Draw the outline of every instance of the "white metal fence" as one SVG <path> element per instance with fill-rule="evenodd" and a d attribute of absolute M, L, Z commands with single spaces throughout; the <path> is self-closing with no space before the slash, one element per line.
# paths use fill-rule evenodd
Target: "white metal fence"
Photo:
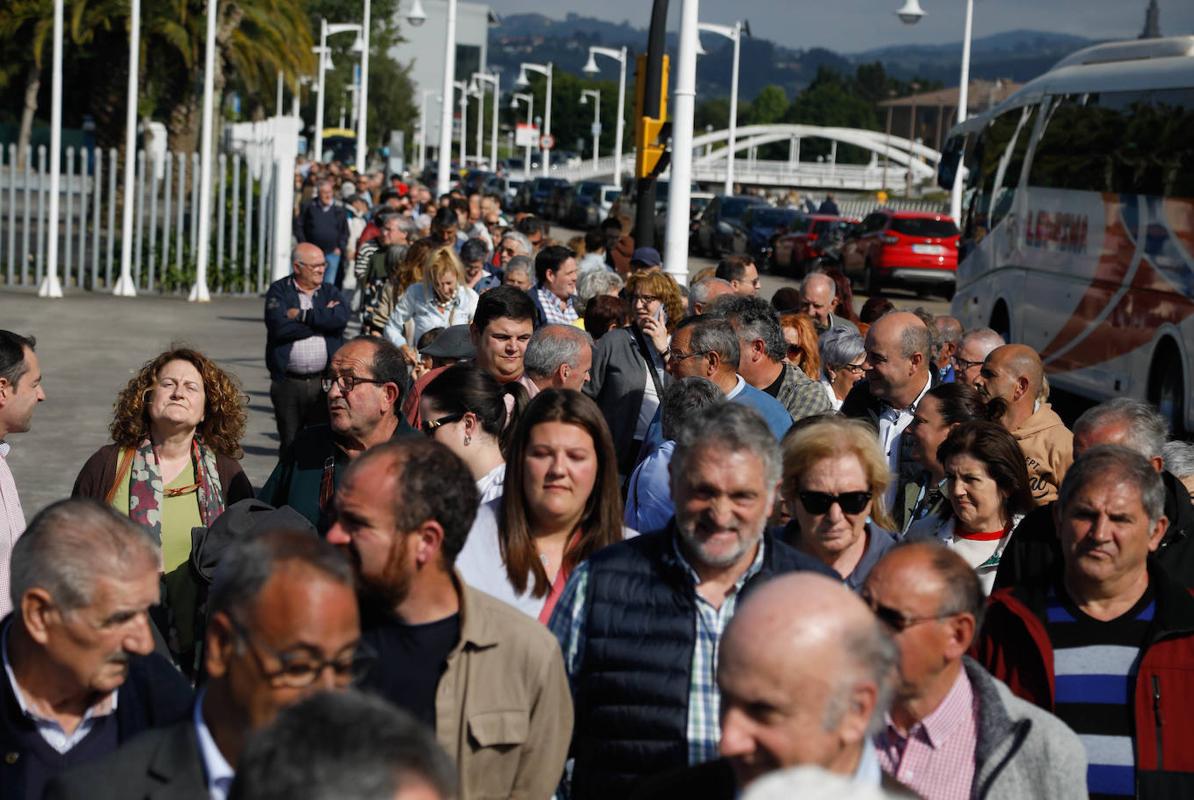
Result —
<path fill-rule="evenodd" d="M 59 275 L 64 289 L 111 290 L 120 274 L 122 203 L 134 203 L 132 276 L 138 291 L 183 291 L 194 282 L 198 231 L 199 187 L 199 154 L 165 152 L 160 158 L 138 150 L 133 198 L 123 198 L 123 164 L 116 150 L 64 148 L 62 161 L 59 230 L 48 231 L 50 174 L 47 147 L 40 146 L 20 165 L 15 144 L 0 148 L 0 286 L 38 286 L 45 273 L 48 236 L 59 236 Z M 239 154 L 220 154 L 214 170 L 212 240 L 209 244 L 208 286 L 212 292 L 259 294 L 268 286 L 274 255 L 274 193 L 278 179 L 292 181 L 292 174 L 278 175 L 278 165 L 259 160 L 252 166 Z"/>

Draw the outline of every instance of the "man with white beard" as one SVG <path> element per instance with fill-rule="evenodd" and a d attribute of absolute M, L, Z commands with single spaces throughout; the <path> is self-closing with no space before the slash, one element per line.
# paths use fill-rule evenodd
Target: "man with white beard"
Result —
<path fill-rule="evenodd" d="M 824 566 L 774 538 L 765 531 L 782 469 L 778 441 L 755 410 L 735 403 L 718 403 L 700 411 L 678 438 L 669 471 L 676 514 L 665 529 L 607 547 L 577 567 L 570 577 L 549 625 L 561 643 L 574 698 L 576 719 L 573 741 L 572 796 L 577 799 L 625 796 L 633 785 L 651 775 L 718 757 L 720 694 L 714 677 L 718 644 L 743 594 L 773 575 L 803 570 L 828 574 Z"/>

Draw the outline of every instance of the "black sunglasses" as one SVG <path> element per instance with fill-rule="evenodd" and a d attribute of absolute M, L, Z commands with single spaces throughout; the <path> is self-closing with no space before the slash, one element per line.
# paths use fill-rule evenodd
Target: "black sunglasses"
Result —
<path fill-rule="evenodd" d="M 963 612 L 953 611 L 932 615 L 917 617 L 910 617 L 898 610 L 881 604 L 865 591 L 859 596 L 871 609 L 877 618 L 895 632 L 900 633 L 913 626 L 926 622 L 942 620 L 956 615 Z"/>
<path fill-rule="evenodd" d="M 426 420 L 421 423 L 421 429 L 424 434 L 429 437 L 433 437 L 436 430 L 443 426 L 454 423 L 463 419 L 467 412 L 460 412 L 462 413 L 451 414 L 435 420 Z"/>
<path fill-rule="evenodd" d="M 835 495 L 822 492 L 810 491 L 801 491 L 797 495 L 807 512 L 811 514 L 823 514 L 828 512 L 835 502 L 839 505 L 843 513 L 850 514 L 857 514 L 863 511 L 872 498 L 872 491 L 862 491 L 846 492 Z"/>

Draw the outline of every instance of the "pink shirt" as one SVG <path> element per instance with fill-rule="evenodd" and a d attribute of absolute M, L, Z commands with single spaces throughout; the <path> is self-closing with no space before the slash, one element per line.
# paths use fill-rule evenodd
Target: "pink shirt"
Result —
<path fill-rule="evenodd" d="M 902 737 L 888 719 L 884 729 L 874 738 L 880 764 L 883 770 L 927 800 L 953 800 L 970 797 L 975 768 L 976 733 L 978 712 L 977 701 L 964 668 L 960 670 L 954 685 L 938 707 L 930 714 L 910 729 L 906 738 Z"/>
<path fill-rule="evenodd" d="M 0 619 L 12 611 L 10 596 L 10 562 L 12 550 L 17 540 L 25 529 L 25 520 L 15 482 L 7 462 L 10 446 L 5 442 L 0 441 Z"/>

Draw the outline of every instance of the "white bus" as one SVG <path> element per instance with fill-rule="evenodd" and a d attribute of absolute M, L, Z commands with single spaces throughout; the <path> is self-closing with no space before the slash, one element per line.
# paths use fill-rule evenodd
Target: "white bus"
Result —
<path fill-rule="evenodd" d="M 950 134 L 939 175 L 942 186 L 951 185 L 961 152 L 967 167 L 954 312 L 967 328 L 988 326 L 1041 352 L 1051 384 L 1096 400 L 1126 395 L 1154 403 L 1170 419 L 1175 431 L 1194 430 L 1194 404 L 1188 400 L 1194 381 L 1194 36 L 1100 44 L 1071 55 L 994 108 L 959 125 Z"/>

